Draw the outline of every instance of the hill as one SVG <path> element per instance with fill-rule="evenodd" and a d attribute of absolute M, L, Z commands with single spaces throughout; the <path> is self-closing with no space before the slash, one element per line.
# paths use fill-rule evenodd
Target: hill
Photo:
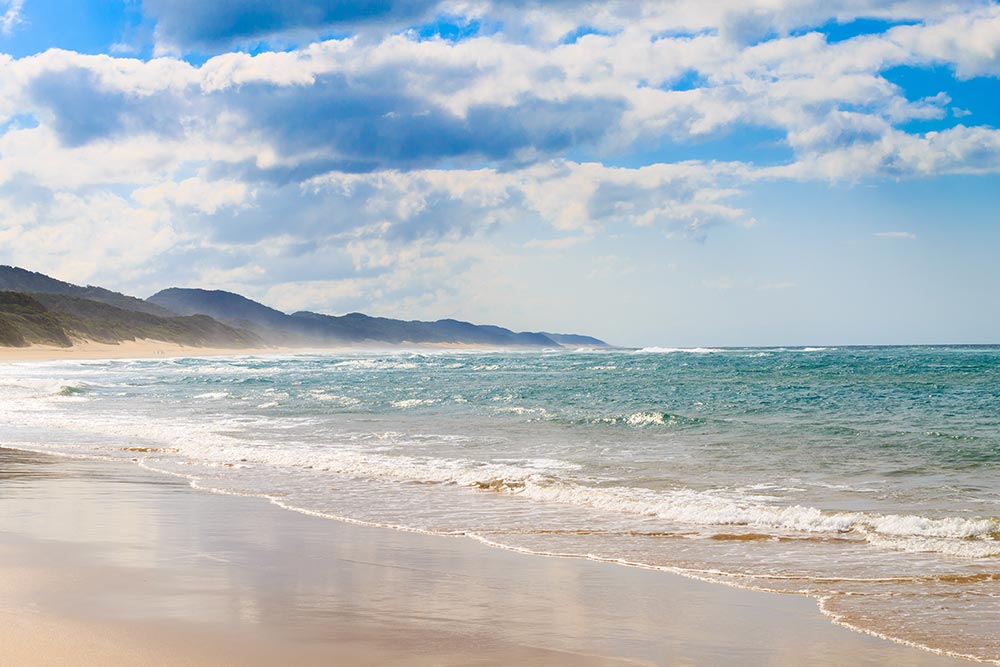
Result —
<path fill-rule="evenodd" d="M 0 345 L 11 347 L 23 347 L 33 344 L 44 344 L 68 347 L 72 342 L 57 317 L 48 311 L 44 305 L 27 294 L 5 291 L 0 291 Z"/>
<path fill-rule="evenodd" d="M 561 334 L 542 332 L 542 335 L 546 336 L 562 346 L 575 347 L 609 347 L 609 344 L 602 340 L 590 336 L 575 334 Z"/>
<path fill-rule="evenodd" d="M 31 294 L 3 291 L 0 294 L 0 345 L 19 347 L 35 344 L 45 344 L 66 347 L 71 346 L 74 340 L 87 340 L 104 343 L 116 343 L 128 340 L 151 339 L 198 347 L 244 348 L 263 345 L 263 341 L 256 334 L 228 326 L 204 315 L 163 317 L 137 311 L 118 308 L 98 301 L 54 294 L 35 293 Z"/>
<path fill-rule="evenodd" d="M 361 313 L 353 313 L 339 317 L 303 311 L 292 314 L 291 318 L 304 322 L 310 322 L 319 331 L 343 340 L 371 342 L 384 342 L 394 344 L 467 344 L 506 347 L 560 347 L 555 341 L 541 334 L 515 332 L 501 327 L 489 325 L 479 325 L 448 319 L 432 322 L 399 320 L 369 316 Z"/>
<path fill-rule="evenodd" d="M 148 298 L 147 303 L 173 312 L 180 315 L 204 314 L 220 319 L 246 322 L 258 327 L 280 327 L 286 324 L 289 318 L 287 314 L 271 308 L 235 293 L 218 290 L 175 288 L 167 288 Z"/>
<path fill-rule="evenodd" d="M 248 328 L 272 343 L 283 344 L 339 344 L 360 343 L 415 344 L 466 344 L 505 347 L 560 347 L 559 343 L 543 333 L 519 333 L 498 326 L 480 325 L 448 319 L 431 322 L 398 320 L 355 313 L 339 316 L 303 311 L 288 315 L 235 293 L 197 289 L 170 288 L 151 296 L 149 302 L 182 314 L 204 314 L 231 324 Z"/>
<path fill-rule="evenodd" d="M 494 347 L 556 348 L 562 346 L 607 346 L 603 341 L 585 335 L 517 332 L 496 325 L 479 325 L 452 319 L 432 321 L 407 321 L 355 313 L 339 316 L 304 311 L 288 314 L 234 293 L 218 290 L 168 288 L 144 300 L 96 286 L 82 287 L 17 267 L 0 266 L 0 346 L 21 346 L 36 344 L 68 346 L 79 340 L 112 343 L 143 338 L 194 346 L 241 348 L 271 345 L 299 346 L 364 345 L 474 345 Z"/>
<path fill-rule="evenodd" d="M 0 291 L 26 293 L 53 294 L 93 300 L 123 309 L 141 312 L 162 317 L 170 317 L 177 314 L 159 306 L 140 299 L 95 286 L 83 287 L 57 280 L 43 274 L 11 266 L 0 266 Z"/>

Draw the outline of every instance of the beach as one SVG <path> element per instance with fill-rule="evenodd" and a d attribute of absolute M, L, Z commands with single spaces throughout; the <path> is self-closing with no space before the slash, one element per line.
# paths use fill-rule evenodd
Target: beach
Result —
<path fill-rule="evenodd" d="M 0 363 L 0 547 L 2 642 L 11 661 L 29 664 L 288 664 L 393 664 L 967 664 L 960 656 L 995 662 L 996 520 L 991 515 L 993 446 L 990 391 L 1000 349 L 958 348 L 774 348 L 521 351 L 449 350 L 337 350 L 223 354 L 198 349 L 116 358 L 23 358 Z M 873 403 L 869 390 L 893 386 L 892 393 Z"/>
<path fill-rule="evenodd" d="M 1000 229 L 1000 1 L 794 0 L 528 2 L 420 0 L 262 2 L 0 0 L 0 611 L 0 665 L 354 666 L 910 666 L 1000 664 Z"/>
<path fill-rule="evenodd" d="M 290 512 L 258 498 L 219 495 L 193 490 L 185 480 L 144 471 L 134 465 L 58 457 L 0 448 L 0 574 L 5 593 L 0 604 L 0 640 L 6 664 L 296 665 L 683 665 L 959 665 L 968 663 L 873 638 L 831 624 L 808 598 L 746 591 L 695 581 L 667 573 L 575 559 L 540 557 L 493 549 L 464 538 L 431 536 L 356 525 Z"/>
<path fill-rule="evenodd" d="M 172 357 L 195 355 L 200 357 L 251 354 L 279 353 L 288 348 L 273 347 L 246 349 L 193 347 L 170 342 L 142 339 L 111 344 L 88 341 L 80 341 L 69 347 L 61 347 L 50 345 L 32 345 L 25 347 L 0 347 L 0 361 L 36 361 L 87 360 Z"/>
<path fill-rule="evenodd" d="M 24 347 L 0 347 L 0 362 L 80 360 L 145 359 L 189 357 L 205 357 L 320 353 L 381 350 L 386 351 L 413 350 L 484 350 L 493 349 L 488 346 L 460 343 L 401 343 L 397 345 L 381 344 L 356 344 L 348 346 L 306 347 L 273 346 L 249 348 L 197 347 L 170 342 L 147 339 L 139 339 L 115 343 L 103 343 L 91 341 L 77 341 L 70 347 L 37 344 Z"/>

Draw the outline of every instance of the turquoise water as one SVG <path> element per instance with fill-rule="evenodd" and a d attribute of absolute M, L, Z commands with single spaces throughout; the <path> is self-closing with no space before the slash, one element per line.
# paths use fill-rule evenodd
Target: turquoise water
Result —
<path fill-rule="evenodd" d="M 290 509 L 400 528 L 466 536 L 505 548 L 604 559 L 667 569 L 723 583 L 814 596 L 828 615 L 850 626 L 927 647 L 997 661 L 1000 653 L 1000 347 L 895 347 L 513 352 L 402 352 L 23 364 L 0 366 L 0 444 L 61 453 L 134 460 L 146 467 L 191 478 L 196 487 L 265 496 Z"/>

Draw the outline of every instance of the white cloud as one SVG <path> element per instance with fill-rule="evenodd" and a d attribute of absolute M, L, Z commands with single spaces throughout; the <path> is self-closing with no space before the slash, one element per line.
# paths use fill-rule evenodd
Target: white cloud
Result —
<path fill-rule="evenodd" d="M 203 213 L 212 214 L 222 208 L 237 206 L 246 202 L 250 190 L 245 183 L 227 179 L 211 181 L 193 177 L 179 182 L 165 182 L 135 190 L 131 195 L 134 200 L 146 206 L 154 206 L 166 204 L 193 208 Z"/>
<path fill-rule="evenodd" d="M 444 196 L 474 210 L 480 227 L 506 221 L 533 219 L 559 230 L 589 232 L 610 225 L 658 226 L 673 233 L 696 233 L 708 226 L 723 223 L 754 224 L 746 212 L 727 202 L 740 191 L 721 187 L 717 184 L 744 171 L 741 165 L 688 163 L 655 165 L 636 169 L 613 168 L 594 163 L 578 163 L 556 160 L 513 171 L 483 169 L 471 171 L 451 170 L 426 170 L 411 172 L 383 172 L 359 175 L 332 174 L 312 179 L 306 186 L 317 189 L 337 192 L 349 197 L 361 189 L 366 195 L 366 212 L 372 219 L 384 222 L 405 223 L 426 212 L 431 202 L 438 202 Z M 376 193 L 368 196 L 369 187 Z"/>
<path fill-rule="evenodd" d="M 758 181 L 781 179 L 853 181 L 873 177 L 901 178 L 1000 171 L 1000 129 L 961 125 L 923 134 L 903 129 L 909 121 L 975 117 L 976 109 L 954 109 L 947 90 L 915 99 L 882 75 L 891 66 L 951 66 L 959 77 L 999 75 L 1000 9 L 995 3 L 735 0 L 589 3 L 584 16 L 579 3 L 500 3 L 446 2 L 456 14 L 503 19 L 504 33 L 460 41 L 420 40 L 407 31 L 369 31 L 281 52 L 221 53 L 197 67 L 176 58 L 136 59 L 53 50 L 23 59 L 0 55 L 0 123 L 9 123 L 0 135 L 0 237 L 5 238 L 3 259 L 95 280 L 101 275 L 128 275 L 148 285 L 165 260 L 183 257 L 196 276 L 293 305 L 314 306 L 323 299 L 405 305 L 409 312 L 458 302 L 447 281 L 496 255 L 501 231 L 510 230 L 509 247 L 580 253 L 585 241 L 636 228 L 662 236 L 703 239 L 714 228 L 755 223 L 740 197 Z M 917 23 L 834 43 L 810 27 L 861 17 Z M 780 150 L 768 160 L 728 139 L 759 131 Z M 683 160 L 690 145 L 719 147 L 718 159 Z M 584 23 L 603 31 L 562 45 L 558 40 Z M 0 28 L 12 27 L 22 3 L 11 2 Z M 65 245 L 100 239 L 75 256 Z M 683 78 L 692 90 L 672 89 Z"/>
<path fill-rule="evenodd" d="M 15 26 L 23 22 L 21 11 L 25 0 L 7 0 L 4 4 L 6 7 L 0 15 L 0 33 L 7 35 L 11 34 Z"/>
<path fill-rule="evenodd" d="M 954 65 L 958 76 L 962 78 L 1000 75 L 1000 5 L 989 3 L 969 11 L 957 12 L 929 25 L 895 27 L 885 37 L 926 61 L 947 63 Z"/>
<path fill-rule="evenodd" d="M 516 110 L 527 99 L 568 106 L 552 108 L 566 119 L 600 99 L 620 104 L 624 112 L 588 135 L 589 120 L 583 117 L 572 141 L 601 152 L 620 153 L 651 142 L 687 142 L 691 136 L 710 137 L 760 125 L 784 135 L 795 154 L 814 162 L 817 154 L 889 134 L 900 122 L 944 117 L 949 100 L 944 93 L 913 101 L 879 74 L 893 65 L 951 63 L 963 74 L 990 71 L 986 63 L 998 49 L 992 38 L 1000 22 L 997 7 L 974 4 L 965 12 L 925 3 L 791 3 L 722 3 L 697 11 L 691 3 L 673 2 L 667 9 L 642 6 L 643 22 L 615 21 L 636 13 L 620 3 L 604 3 L 598 15 L 621 31 L 608 36 L 594 35 L 568 45 L 517 44 L 504 35 L 451 43 L 439 40 L 417 41 L 401 33 L 376 41 L 350 38 L 313 44 L 291 52 L 219 55 L 198 68 L 173 59 L 138 60 L 55 51 L 7 63 L 0 81 L 4 100 L 0 112 L 8 117 L 27 110 L 79 145 L 113 134 L 116 142 L 145 131 L 178 136 L 186 143 L 255 141 L 258 166 L 268 168 L 326 159 L 361 160 L 378 145 L 347 147 L 344 138 L 310 116 L 298 117 L 301 105 L 334 89 L 360 113 L 371 113 L 361 128 L 345 123 L 350 132 L 378 132 L 402 146 L 419 136 L 421 119 L 438 117 L 426 131 L 451 132 L 480 108 Z M 750 14 L 782 30 L 833 16 L 923 17 L 927 22 L 829 45 L 819 32 L 773 39 L 746 48 L 714 33 L 660 37 L 657 29 L 700 30 L 745 21 Z M 561 141 L 547 148 L 545 144 L 565 128 L 551 123 L 522 131 L 505 155 L 522 162 L 545 160 L 577 145 Z M 425 167 L 434 160 L 467 155 L 478 161 L 496 147 L 497 133 L 479 129 L 450 148 L 444 134 L 437 150 L 411 153 Z M 82 72 L 72 92 L 79 101 L 73 110 L 52 102 L 40 106 L 32 90 L 39 80 L 58 81 L 74 72 Z M 688 72 L 697 72 L 702 84 L 694 90 L 669 90 L 670 83 Z M 107 107 L 108 118 L 97 124 L 87 103 Z M 410 158 L 384 151 L 370 156 L 383 162 Z M 520 118 L 544 118 L 533 107 L 525 107 Z M 281 93 L 284 116 L 268 100 Z M 257 93 L 262 86 L 274 92 L 272 96 Z M 167 123 L 152 110 L 163 108 Z M 92 101 L 79 93 L 92 89 Z M 331 95 L 323 104 L 337 104 Z"/>
<path fill-rule="evenodd" d="M 86 195 L 56 193 L 50 202 L 7 216 L 15 207 L 8 201 L 0 200 L 0 214 L 5 222 L 0 227 L 0 244 L 3 248 L 5 261 L 26 267 L 41 267 L 80 282 L 115 284 L 127 283 L 141 277 L 146 271 L 146 265 L 154 258 L 184 241 L 167 216 L 158 211 L 134 206 L 127 199 L 108 192 Z"/>
<path fill-rule="evenodd" d="M 951 174 L 983 174 L 1000 172 L 1000 130 L 987 127 L 967 127 L 960 125 L 946 130 L 915 135 L 889 128 L 880 136 L 876 134 L 867 140 L 828 150 L 808 153 L 793 164 L 757 170 L 756 178 L 773 178 L 780 177 L 807 180 L 817 179 L 854 181 L 873 176 L 886 176 L 902 178 Z"/>

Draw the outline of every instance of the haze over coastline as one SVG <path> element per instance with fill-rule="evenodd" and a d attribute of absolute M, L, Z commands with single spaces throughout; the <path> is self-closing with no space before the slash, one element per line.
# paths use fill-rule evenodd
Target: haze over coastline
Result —
<path fill-rule="evenodd" d="M 585 335 L 538 332 L 515 332 L 493 325 L 479 325 L 453 320 L 439 320 L 434 322 L 402 321 L 356 313 L 338 316 L 309 312 L 286 314 L 237 294 L 216 290 L 169 288 L 143 300 L 96 286 L 81 287 L 16 267 L 0 266 L 0 347 L 28 348 L 34 346 L 83 349 L 80 354 L 91 357 L 94 342 L 105 349 L 118 343 L 147 341 L 145 349 L 140 345 L 126 346 L 133 351 L 144 349 L 157 353 L 176 352 L 176 346 L 204 349 L 250 350 L 279 347 L 306 348 L 425 346 L 500 348 L 559 348 L 565 346 L 609 347 L 604 341 Z M 39 356 L 37 350 L 31 349 L 24 358 Z M 122 353 L 110 348 L 111 356 L 120 357 Z"/>

